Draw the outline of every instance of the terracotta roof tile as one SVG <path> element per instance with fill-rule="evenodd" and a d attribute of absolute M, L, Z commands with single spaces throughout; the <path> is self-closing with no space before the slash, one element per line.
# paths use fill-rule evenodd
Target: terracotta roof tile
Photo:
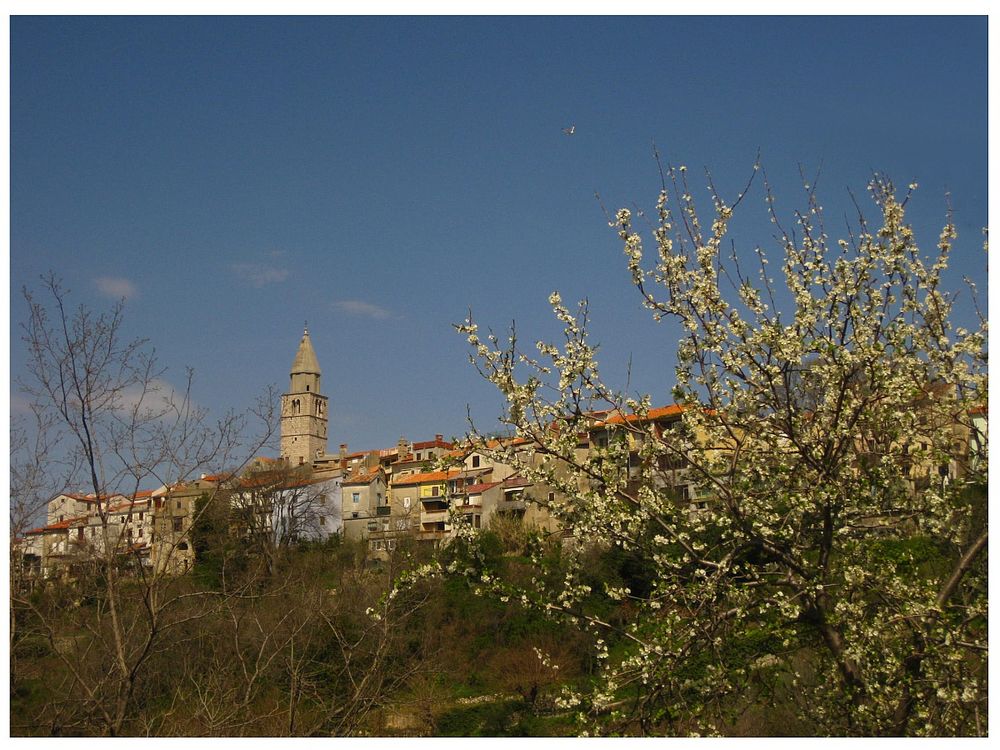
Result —
<path fill-rule="evenodd" d="M 487 482 L 466 487 L 466 492 L 469 494 L 474 494 L 484 492 L 502 483 L 500 482 Z"/>
<path fill-rule="evenodd" d="M 367 484 L 373 481 L 382 471 L 381 466 L 377 466 L 369 471 L 364 471 L 356 472 L 342 482 L 343 485 Z"/>
<path fill-rule="evenodd" d="M 641 422 L 668 417 L 679 416 L 683 412 L 685 407 L 677 404 L 673 404 L 665 406 L 650 409 L 644 418 L 636 414 L 632 414 L 624 415 L 620 412 L 616 412 L 611 416 L 605 420 L 596 424 L 599 426 L 605 424 L 622 424 L 626 422 Z"/>
<path fill-rule="evenodd" d="M 226 480 L 232 477 L 234 475 L 231 473 L 218 473 L 220 474 L 205 475 L 194 481 L 218 482 Z"/>
<path fill-rule="evenodd" d="M 329 477 L 290 475 L 286 472 L 281 470 L 269 470 L 255 472 L 245 475 L 238 480 L 236 487 L 243 489 L 254 489 L 261 488 L 277 490 L 294 489 L 328 481 Z"/>
<path fill-rule="evenodd" d="M 450 449 L 454 448 L 454 444 L 443 440 L 436 440 L 419 442 L 412 445 L 412 450 L 419 450 L 436 447 L 446 449 Z"/>
<path fill-rule="evenodd" d="M 89 516 L 85 515 L 72 518 L 59 522 L 27 531 L 26 534 L 30 534 L 45 533 L 55 531 L 61 531 L 66 530 L 75 525 L 88 521 Z"/>
<path fill-rule="evenodd" d="M 518 475 L 515 475 L 503 481 L 502 484 L 503 488 L 514 488 L 530 486 L 534 483 L 525 478 Z"/>
<path fill-rule="evenodd" d="M 150 501 L 148 498 L 144 499 L 138 499 L 129 501 L 128 501 L 106 508 L 107 512 L 116 512 L 128 509 L 129 510 L 137 509 L 142 510 L 149 507 Z"/>
<path fill-rule="evenodd" d="M 460 470 L 452 470 L 450 471 L 428 472 L 404 476 L 399 478 L 394 481 L 394 486 L 399 486 L 417 484 L 431 482 L 445 481 L 456 477 L 464 473 Z"/>

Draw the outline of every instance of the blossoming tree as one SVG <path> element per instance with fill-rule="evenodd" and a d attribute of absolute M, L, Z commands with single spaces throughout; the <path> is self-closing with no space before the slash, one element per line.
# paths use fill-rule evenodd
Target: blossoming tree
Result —
<path fill-rule="evenodd" d="M 654 318 L 679 321 L 685 333 L 677 348 L 675 400 L 683 412 L 674 429 L 664 430 L 649 418 L 650 399 L 626 399 L 602 381 L 588 335 L 586 302 L 573 313 L 555 292 L 549 300 L 565 331 L 560 344 L 537 343 L 537 354 L 492 334 L 482 336 L 471 316 L 459 329 L 467 335 L 476 367 L 507 399 L 502 420 L 532 449 L 478 439 L 479 449 L 558 491 L 550 507 L 571 539 L 556 556 L 539 544 L 533 552 L 536 575 L 515 585 L 479 563 L 465 567 L 480 585 L 593 630 L 602 669 L 599 688 L 569 692 L 561 699 L 599 730 L 645 733 L 740 732 L 739 716 L 776 704 L 789 712 L 789 731 L 843 734 L 981 734 L 986 732 L 986 523 L 981 504 L 987 480 L 981 453 L 986 438 L 974 414 L 986 404 L 986 318 L 973 331 L 952 325 L 952 296 L 941 285 L 957 233 L 949 214 L 932 258 L 921 251 L 904 213 L 915 184 L 900 198 L 889 181 L 876 174 L 868 189 L 881 220 L 870 225 L 859 209 L 856 227 L 844 240 L 830 241 L 814 191 L 807 184 L 805 207 L 786 231 L 765 178 L 765 201 L 780 244 L 780 281 L 772 279 L 767 252 L 725 249 L 730 222 L 756 178 L 729 204 L 709 185 L 715 208 L 711 225 L 703 227 L 682 167 L 666 169 L 652 225 L 653 261 L 628 209 L 614 218 L 635 287 Z M 641 578 L 596 581 L 587 566 L 595 547 L 639 560 Z M 603 410 L 618 416 L 618 438 L 580 452 L 578 445 Z M 704 503 L 688 504 L 660 469 L 681 465 Z M 622 606 L 614 622 L 606 615 L 609 598 Z"/>

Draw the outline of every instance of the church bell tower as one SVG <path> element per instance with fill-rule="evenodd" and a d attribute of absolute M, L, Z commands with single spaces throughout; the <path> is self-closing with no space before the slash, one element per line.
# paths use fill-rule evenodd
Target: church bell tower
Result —
<path fill-rule="evenodd" d="M 311 463 L 314 459 L 326 453 L 327 439 L 327 397 L 320 393 L 321 371 L 306 327 L 291 369 L 289 392 L 283 395 L 281 401 L 281 457 L 288 460 L 293 466 Z"/>

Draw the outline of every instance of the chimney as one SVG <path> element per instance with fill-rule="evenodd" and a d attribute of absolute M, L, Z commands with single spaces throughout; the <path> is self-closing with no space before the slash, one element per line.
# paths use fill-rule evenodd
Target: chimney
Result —
<path fill-rule="evenodd" d="M 438 442 L 443 442 L 443 435 L 441 434 L 436 434 L 435 437 L 435 441 Z"/>
<path fill-rule="evenodd" d="M 400 459 L 409 452 L 409 446 L 408 442 L 405 437 L 401 436 L 397 444 L 397 459 Z"/>
<path fill-rule="evenodd" d="M 347 443 L 343 443 L 339 445 L 339 456 L 340 464 L 342 469 L 346 469 Z"/>

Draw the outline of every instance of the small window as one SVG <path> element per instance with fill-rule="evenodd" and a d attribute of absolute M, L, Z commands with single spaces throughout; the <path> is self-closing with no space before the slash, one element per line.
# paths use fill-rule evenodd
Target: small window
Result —
<path fill-rule="evenodd" d="M 144 513 L 143 512 L 139 512 L 138 517 L 140 522 L 142 521 L 144 517 Z"/>
<path fill-rule="evenodd" d="M 481 528 L 481 515 L 476 513 L 473 517 L 473 526 L 477 529 Z"/>
<path fill-rule="evenodd" d="M 319 525 L 321 526 L 325 526 L 326 524 L 326 517 L 324 516 L 320 516 L 319 519 Z"/>
<path fill-rule="evenodd" d="M 417 452 L 415 457 L 417 461 L 420 461 L 422 457 L 422 454 L 419 452 Z"/>
<path fill-rule="evenodd" d="M 352 512 L 352 518 L 356 519 L 357 518 L 359 517 L 359 513 L 357 512 Z"/>
<path fill-rule="evenodd" d="M 378 525 L 376 521 L 372 520 L 367 522 L 367 529 L 372 532 L 377 531 Z"/>
<path fill-rule="evenodd" d="M 477 469 L 480 465 L 480 456 L 478 455 L 473 455 L 472 458 L 472 467 Z"/>
<path fill-rule="evenodd" d="M 356 492 L 352 493 L 352 502 L 355 504 L 359 504 L 360 500 L 360 494 L 359 492 Z"/>
<path fill-rule="evenodd" d="M 440 492 L 440 487 L 436 485 L 431 488 L 432 492 L 431 491 L 432 496 L 438 496 Z"/>
<path fill-rule="evenodd" d="M 177 500 L 176 503 L 176 508 L 179 509 L 182 507 L 182 503 L 181 500 Z"/>
<path fill-rule="evenodd" d="M 172 518 L 172 523 L 173 531 L 178 532 L 183 530 L 183 518 L 179 517 Z"/>
<path fill-rule="evenodd" d="M 306 391 L 309 392 L 310 390 L 310 386 L 308 385 L 306 385 Z"/>
<path fill-rule="evenodd" d="M 551 504 L 555 499 L 555 493 L 553 492 L 549 492 L 548 495 L 548 500 Z"/>
<path fill-rule="evenodd" d="M 79 540 L 83 540 L 84 538 L 84 534 L 85 532 L 84 527 L 80 526 L 78 530 L 78 534 L 77 535 Z"/>

